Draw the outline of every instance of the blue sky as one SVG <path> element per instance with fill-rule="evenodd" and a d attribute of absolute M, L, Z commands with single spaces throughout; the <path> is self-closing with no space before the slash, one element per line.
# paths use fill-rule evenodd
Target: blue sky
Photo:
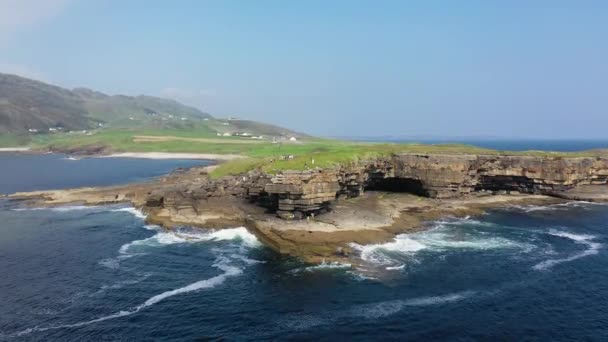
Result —
<path fill-rule="evenodd" d="M 85 86 L 113 94 L 146 94 L 170 97 L 198 107 L 217 116 L 232 116 L 269 122 L 324 136 L 487 136 L 524 138 L 606 138 L 608 111 L 608 1 L 230 1 L 0 0 L 0 71 L 21 74 L 68 87 Z"/>

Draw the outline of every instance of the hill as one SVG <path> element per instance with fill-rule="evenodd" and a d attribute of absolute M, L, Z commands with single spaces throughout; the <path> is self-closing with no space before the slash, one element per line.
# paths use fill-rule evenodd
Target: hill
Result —
<path fill-rule="evenodd" d="M 209 135 L 238 134 L 276 136 L 305 136 L 303 134 L 275 126 L 247 120 L 217 119 L 199 109 L 185 105 L 173 100 L 143 95 L 138 96 L 110 95 L 86 88 L 78 88 L 71 90 L 14 75 L 0 73 L 0 135 L 9 136 L 25 136 L 37 133 L 99 129 L 128 129 L 137 130 L 162 129 L 196 131 L 204 132 Z"/>

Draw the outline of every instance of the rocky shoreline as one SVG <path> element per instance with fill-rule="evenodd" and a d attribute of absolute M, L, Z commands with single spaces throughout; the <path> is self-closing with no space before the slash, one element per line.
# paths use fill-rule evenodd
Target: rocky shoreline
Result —
<path fill-rule="evenodd" d="M 12 194 L 11 198 L 23 200 L 32 205 L 60 205 L 77 203 L 88 205 L 128 203 L 143 210 L 148 216 L 147 221 L 170 229 L 181 225 L 218 229 L 245 226 L 270 248 L 282 254 L 294 256 L 313 263 L 334 261 L 357 263 L 349 244 L 370 244 L 390 241 L 398 234 L 422 229 L 424 222 L 447 216 L 466 216 L 479 214 L 488 209 L 512 205 L 560 203 L 569 200 L 608 201 L 608 161 L 601 158 L 556 158 L 458 155 L 426 155 L 402 154 L 329 169 L 315 169 L 303 171 L 287 171 L 273 175 L 256 170 L 244 174 L 213 179 L 208 174 L 216 166 L 188 168 L 145 183 L 122 186 L 34 192 Z"/>

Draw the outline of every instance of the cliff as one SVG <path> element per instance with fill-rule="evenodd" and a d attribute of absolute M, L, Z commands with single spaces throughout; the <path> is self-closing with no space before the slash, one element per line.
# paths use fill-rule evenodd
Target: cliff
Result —
<path fill-rule="evenodd" d="M 269 205 L 283 218 L 301 218 L 308 214 L 316 214 L 328 210 L 332 201 L 341 196 L 356 197 L 366 190 L 376 190 L 408 193 L 431 198 L 455 198 L 472 194 L 497 194 L 518 193 L 543 195 L 568 198 L 568 194 L 578 187 L 585 185 L 606 185 L 608 181 L 608 158 L 556 158 L 523 156 L 414 154 L 399 154 L 391 157 L 377 159 L 350 166 L 327 170 L 288 171 L 269 178 L 262 191 L 259 186 L 249 194 L 251 199 Z"/>
<path fill-rule="evenodd" d="M 291 255 L 313 262 L 348 259 L 352 263 L 350 243 L 368 244 L 391 240 L 396 234 L 420 229 L 425 221 L 449 215 L 458 216 L 479 214 L 485 209 L 514 204 L 544 204 L 569 199 L 593 201 L 608 201 L 608 160 L 601 158 L 560 158 L 509 156 L 419 154 L 399 154 L 341 167 L 284 172 L 274 175 L 255 170 L 243 174 L 214 179 L 208 177 L 209 167 L 183 170 L 147 183 L 96 189 L 82 189 L 16 194 L 11 197 L 34 200 L 35 204 L 55 205 L 78 202 L 90 204 L 129 202 L 147 212 L 149 222 L 169 227 L 185 225 L 213 228 L 246 226 L 267 245 L 279 253 Z"/>

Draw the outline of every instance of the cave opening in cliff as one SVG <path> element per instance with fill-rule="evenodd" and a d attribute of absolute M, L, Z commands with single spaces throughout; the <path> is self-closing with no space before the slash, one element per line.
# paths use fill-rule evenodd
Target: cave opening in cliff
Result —
<path fill-rule="evenodd" d="M 366 191 L 381 191 L 390 192 L 405 193 L 409 193 L 420 196 L 428 197 L 429 195 L 423 184 L 420 180 L 409 178 L 398 178 L 390 178 L 376 179 L 370 182 L 365 188 Z"/>
<path fill-rule="evenodd" d="M 479 184 L 475 188 L 476 191 L 484 190 L 487 191 L 516 191 L 526 193 L 536 193 L 537 191 L 533 180 L 524 176 L 487 176 L 485 175 L 480 177 Z"/>

